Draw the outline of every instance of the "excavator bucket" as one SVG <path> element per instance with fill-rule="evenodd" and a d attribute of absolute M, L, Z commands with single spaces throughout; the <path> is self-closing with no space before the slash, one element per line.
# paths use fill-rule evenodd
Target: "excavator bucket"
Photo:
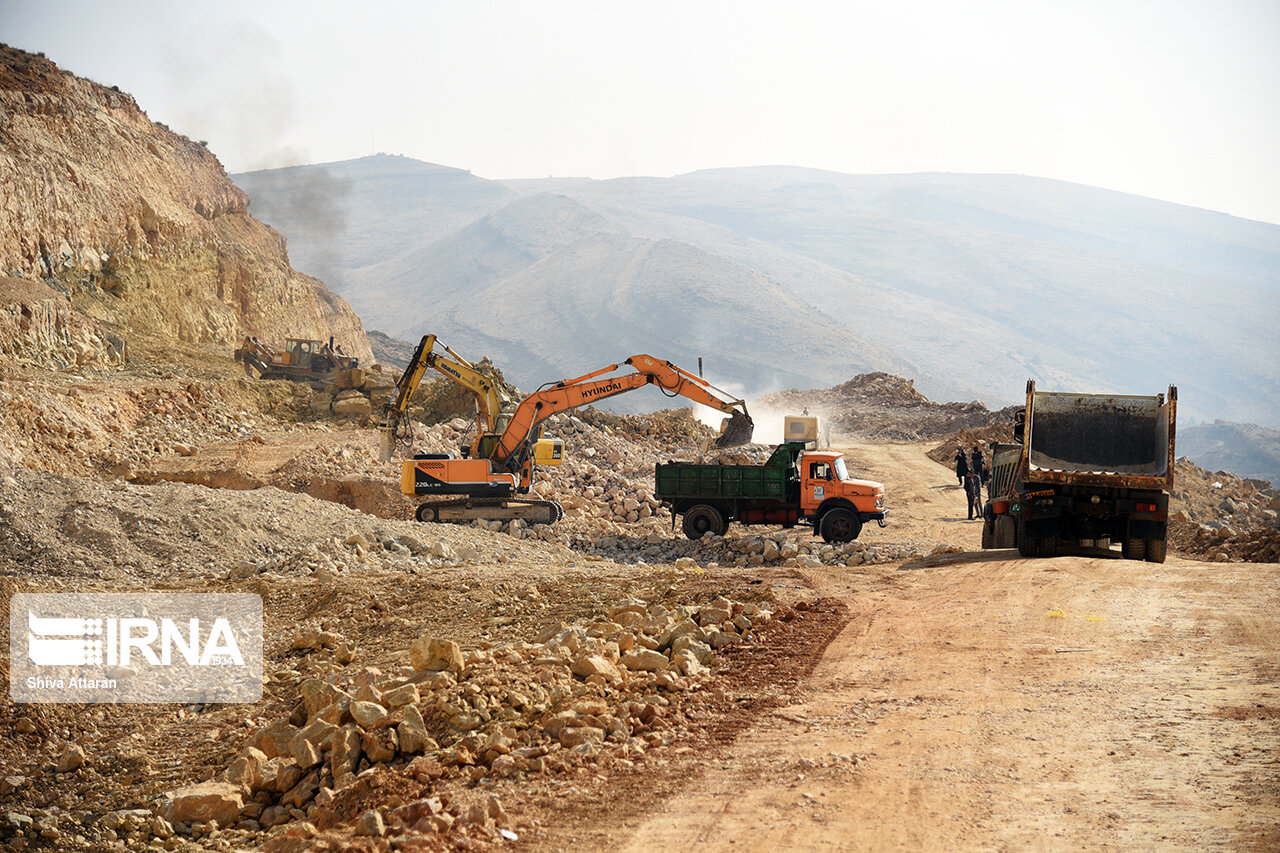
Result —
<path fill-rule="evenodd" d="M 748 443 L 752 439 L 754 425 L 751 417 L 745 412 L 734 412 L 726 422 L 720 436 L 714 441 L 714 446 L 723 448 L 736 446 Z"/>

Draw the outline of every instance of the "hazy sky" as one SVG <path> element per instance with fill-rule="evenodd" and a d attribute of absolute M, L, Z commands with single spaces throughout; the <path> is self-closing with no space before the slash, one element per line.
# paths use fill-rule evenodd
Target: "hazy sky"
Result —
<path fill-rule="evenodd" d="M 1280 0 L 1141 0 L 866 2 L 609 2 L 354 2 L 30 0 L 0 0 L 0 42 L 45 54 L 64 69 L 132 93 L 151 118 L 210 145 L 230 172 L 353 158 L 381 151 L 471 170 L 482 177 L 671 175 L 710 167 L 785 164 L 861 173 L 938 171 L 1019 173 L 1081 182 L 1280 224 Z"/>

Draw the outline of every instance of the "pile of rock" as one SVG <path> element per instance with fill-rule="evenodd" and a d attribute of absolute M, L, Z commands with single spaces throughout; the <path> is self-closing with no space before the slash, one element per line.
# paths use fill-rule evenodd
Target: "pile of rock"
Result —
<path fill-rule="evenodd" d="M 685 699 L 709 687 L 717 666 L 717 650 L 752 640 L 756 629 L 773 618 L 769 609 L 720 597 L 700 607 L 674 607 L 626 598 L 589 624 L 560 625 L 532 642 L 508 643 L 465 651 L 455 642 L 426 636 L 414 642 L 408 651 L 409 665 L 390 677 L 368 670 L 347 683 L 312 678 L 302 683 L 293 713 L 261 728 L 218 780 L 178 789 L 166 798 L 159 813 L 180 834 L 199 834 L 230 825 L 254 833 L 294 821 L 330 822 L 369 775 L 391 769 L 424 783 L 452 779 L 463 781 L 555 773 L 606 755 L 630 760 L 671 742 L 671 718 Z M 443 831 L 466 817 L 424 800 L 411 814 L 392 808 L 357 822 L 357 831 L 373 835 Z"/>
<path fill-rule="evenodd" d="M 764 396 L 756 403 L 757 410 L 799 415 L 804 409 L 824 419 L 839 433 L 872 440 L 906 441 L 933 438 L 962 430 L 979 429 L 1009 419 L 1012 410 L 991 411 L 980 401 L 965 403 L 934 403 L 916 390 L 913 381 L 882 372 L 857 375 L 845 383 L 830 388 L 800 391 L 791 389 Z"/>
<path fill-rule="evenodd" d="M 1200 559 L 1216 562 L 1280 562 L 1280 494 L 1268 481 L 1242 478 L 1224 471 L 1210 472 L 1198 467 L 1184 457 L 1177 460 L 1175 471 L 1175 487 L 1171 502 L 1170 544 L 1178 552 Z"/>
<path fill-rule="evenodd" d="M 469 544 L 453 544 L 438 538 L 387 534 L 380 537 L 355 532 L 343 538 L 334 537 L 311 543 L 296 551 L 280 553 L 268 548 L 268 555 L 243 561 L 229 570 L 229 578 L 253 577 L 260 574 L 310 575 L 321 581 L 333 580 L 336 576 L 364 570 L 424 571 L 444 565 L 454 565 L 478 561 L 482 555 L 480 549 Z"/>

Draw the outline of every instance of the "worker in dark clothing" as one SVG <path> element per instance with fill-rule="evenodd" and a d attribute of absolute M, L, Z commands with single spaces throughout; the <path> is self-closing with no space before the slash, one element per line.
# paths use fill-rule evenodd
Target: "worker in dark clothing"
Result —
<path fill-rule="evenodd" d="M 964 484 L 965 478 L 969 471 L 969 463 L 962 446 L 957 451 L 955 458 L 955 472 L 960 485 Z"/>
<path fill-rule="evenodd" d="M 978 445 L 973 445 L 970 461 L 970 470 L 978 474 L 984 484 L 986 482 L 984 454 Z"/>
<path fill-rule="evenodd" d="M 981 477 L 977 471 L 971 471 L 966 475 L 964 483 L 968 507 L 968 517 L 971 521 L 976 517 L 981 517 L 983 513 L 981 496 L 982 486 Z"/>

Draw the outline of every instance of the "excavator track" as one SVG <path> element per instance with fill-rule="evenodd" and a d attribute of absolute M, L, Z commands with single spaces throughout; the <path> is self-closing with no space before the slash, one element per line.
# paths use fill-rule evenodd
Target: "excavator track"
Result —
<path fill-rule="evenodd" d="M 522 520 L 528 524 L 551 524 L 563 518 L 563 510 L 560 504 L 554 501 L 544 500 L 459 498 L 447 500 L 435 500 L 422 502 L 414 513 L 417 520 L 425 522 L 456 523 L 468 523 L 475 520 L 498 521 Z"/>

